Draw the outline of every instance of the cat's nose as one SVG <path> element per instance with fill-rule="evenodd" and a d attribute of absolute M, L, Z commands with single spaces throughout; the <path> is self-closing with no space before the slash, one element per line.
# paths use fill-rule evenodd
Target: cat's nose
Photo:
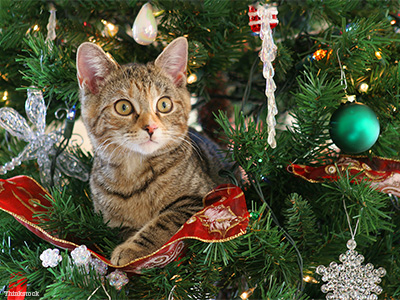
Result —
<path fill-rule="evenodd" d="M 146 125 L 143 127 L 143 131 L 144 130 L 148 133 L 151 138 L 154 132 L 158 127 L 154 124 L 155 125 Z"/>

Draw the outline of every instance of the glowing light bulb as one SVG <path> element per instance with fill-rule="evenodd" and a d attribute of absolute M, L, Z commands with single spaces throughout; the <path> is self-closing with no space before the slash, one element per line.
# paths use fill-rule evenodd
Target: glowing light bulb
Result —
<path fill-rule="evenodd" d="M 327 54 L 328 51 L 323 49 L 319 49 L 317 50 L 316 50 L 312 56 L 313 59 L 319 61 L 323 59 Z"/>
<path fill-rule="evenodd" d="M 369 85 L 366 83 L 361 83 L 359 87 L 359 91 L 364 93 L 368 91 Z"/>
<path fill-rule="evenodd" d="M 347 101 L 345 102 L 352 102 L 356 101 L 356 96 L 354 95 L 346 95 L 345 97 Z"/>
<path fill-rule="evenodd" d="M 303 278 L 303 282 L 304 281 L 308 283 L 318 283 L 318 281 L 314 278 L 308 275 L 307 275 Z"/>
<path fill-rule="evenodd" d="M 35 24 L 34 26 L 29 28 L 26 32 L 26 34 L 29 34 L 31 31 L 36 32 L 34 31 L 39 31 L 40 28 L 39 25 Z"/>
<path fill-rule="evenodd" d="M 114 30 L 115 28 L 115 26 L 113 24 L 109 23 L 108 22 L 107 26 L 109 30 Z"/>
<path fill-rule="evenodd" d="M 8 99 L 8 91 L 4 91 L 3 95 L 2 100 L 5 101 Z"/>
<path fill-rule="evenodd" d="M 101 21 L 104 25 L 105 26 L 103 31 L 103 35 L 105 36 L 114 37 L 118 32 L 118 26 L 115 25 L 105 20 L 101 20 Z"/>
<path fill-rule="evenodd" d="M 382 59 L 382 57 L 381 52 L 377 51 L 376 50 L 375 55 L 377 59 Z"/>
<path fill-rule="evenodd" d="M 191 84 L 197 81 L 198 79 L 197 75 L 196 74 L 192 74 L 188 76 L 187 81 L 188 84 Z"/>
<path fill-rule="evenodd" d="M 243 292 L 240 296 L 241 299 L 244 300 L 248 299 L 253 293 L 256 287 L 255 287 L 248 289 L 249 290 Z"/>

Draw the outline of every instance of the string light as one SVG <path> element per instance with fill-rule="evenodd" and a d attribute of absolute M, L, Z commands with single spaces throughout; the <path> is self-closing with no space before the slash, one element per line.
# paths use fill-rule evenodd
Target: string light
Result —
<path fill-rule="evenodd" d="M 32 31 L 35 31 L 33 32 L 38 31 L 39 31 L 40 28 L 39 25 L 35 24 L 33 27 L 29 28 L 26 32 L 26 34 L 28 34 Z"/>
<path fill-rule="evenodd" d="M 319 49 L 317 50 L 313 53 L 312 58 L 314 60 L 320 61 L 321 60 L 326 56 L 328 51 L 323 49 Z"/>
<path fill-rule="evenodd" d="M 244 300 L 247 299 L 248 299 L 249 296 L 247 292 L 243 292 L 240 296 L 240 298 Z"/>
<path fill-rule="evenodd" d="M 8 99 L 8 91 L 4 91 L 3 95 L 2 100 L 5 101 Z"/>
<path fill-rule="evenodd" d="M 193 73 L 194 74 L 189 75 L 187 79 L 187 83 L 190 84 L 191 84 L 197 81 L 198 79 L 197 75 Z"/>
<path fill-rule="evenodd" d="M 101 20 L 102 23 L 105 27 L 103 31 L 103 35 L 111 37 L 113 37 L 117 34 L 118 30 L 118 26 L 115 25 L 110 22 L 109 22 L 105 20 Z"/>
<path fill-rule="evenodd" d="M 365 93 L 368 91 L 369 85 L 367 83 L 363 82 L 364 83 L 361 83 L 359 87 L 359 91 Z"/>
<path fill-rule="evenodd" d="M 308 275 L 307 275 L 303 278 L 303 282 L 304 281 L 308 283 L 318 283 L 318 282 L 315 278 Z"/>
<path fill-rule="evenodd" d="M 352 102 L 356 101 L 356 95 L 346 95 L 345 98 L 345 102 Z"/>
<path fill-rule="evenodd" d="M 376 58 L 380 60 L 381 58 L 382 60 L 382 57 L 381 52 L 377 51 L 375 53 Z"/>
<path fill-rule="evenodd" d="M 8 73 L 4 74 L 3 74 L 0 72 L 0 76 L 3 80 L 8 81 L 8 77 L 7 79 Z"/>
<path fill-rule="evenodd" d="M 247 300 L 253 293 L 256 287 L 252 287 L 254 288 L 250 288 L 249 290 L 243 292 L 240 296 L 241 299 L 243 300 Z"/>

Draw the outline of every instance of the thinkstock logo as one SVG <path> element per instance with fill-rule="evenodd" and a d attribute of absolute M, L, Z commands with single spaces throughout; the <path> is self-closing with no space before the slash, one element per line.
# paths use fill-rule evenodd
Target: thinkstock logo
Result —
<path fill-rule="evenodd" d="M 28 292 L 20 291 L 4 291 L 5 296 L 7 297 L 11 296 L 10 297 L 14 296 L 15 297 L 38 297 L 40 296 L 38 291 L 32 291 L 34 292 L 26 291 Z"/>

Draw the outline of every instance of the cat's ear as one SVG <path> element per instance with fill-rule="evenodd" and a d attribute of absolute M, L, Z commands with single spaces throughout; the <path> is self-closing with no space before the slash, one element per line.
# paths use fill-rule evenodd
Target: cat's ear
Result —
<path fill-rule="evenodd" d="M 186 83 L 186 72 L 188 57 L 188 43 L 186 37 L 179 37 L 171 42 L 157 58 L 155 61 L 155 65 L 165 70 L 167 74 L 171 76 L 175 85 L 180 86 L 184 86 Z"/>
<path fill-rule="evenodd" d="M 116 62 L 112 59 L 97 45 L 89 42 L 85 42 L 78 47 L 77 54 L 77 60 L 76 64 L 77 68 L 77 75 L 80 88 L 82 88 L 85 86 L 94 94 L 98 94 L 99 88 L 103 82 L 105 77 L 113 70 L 119 67 Z"/>

